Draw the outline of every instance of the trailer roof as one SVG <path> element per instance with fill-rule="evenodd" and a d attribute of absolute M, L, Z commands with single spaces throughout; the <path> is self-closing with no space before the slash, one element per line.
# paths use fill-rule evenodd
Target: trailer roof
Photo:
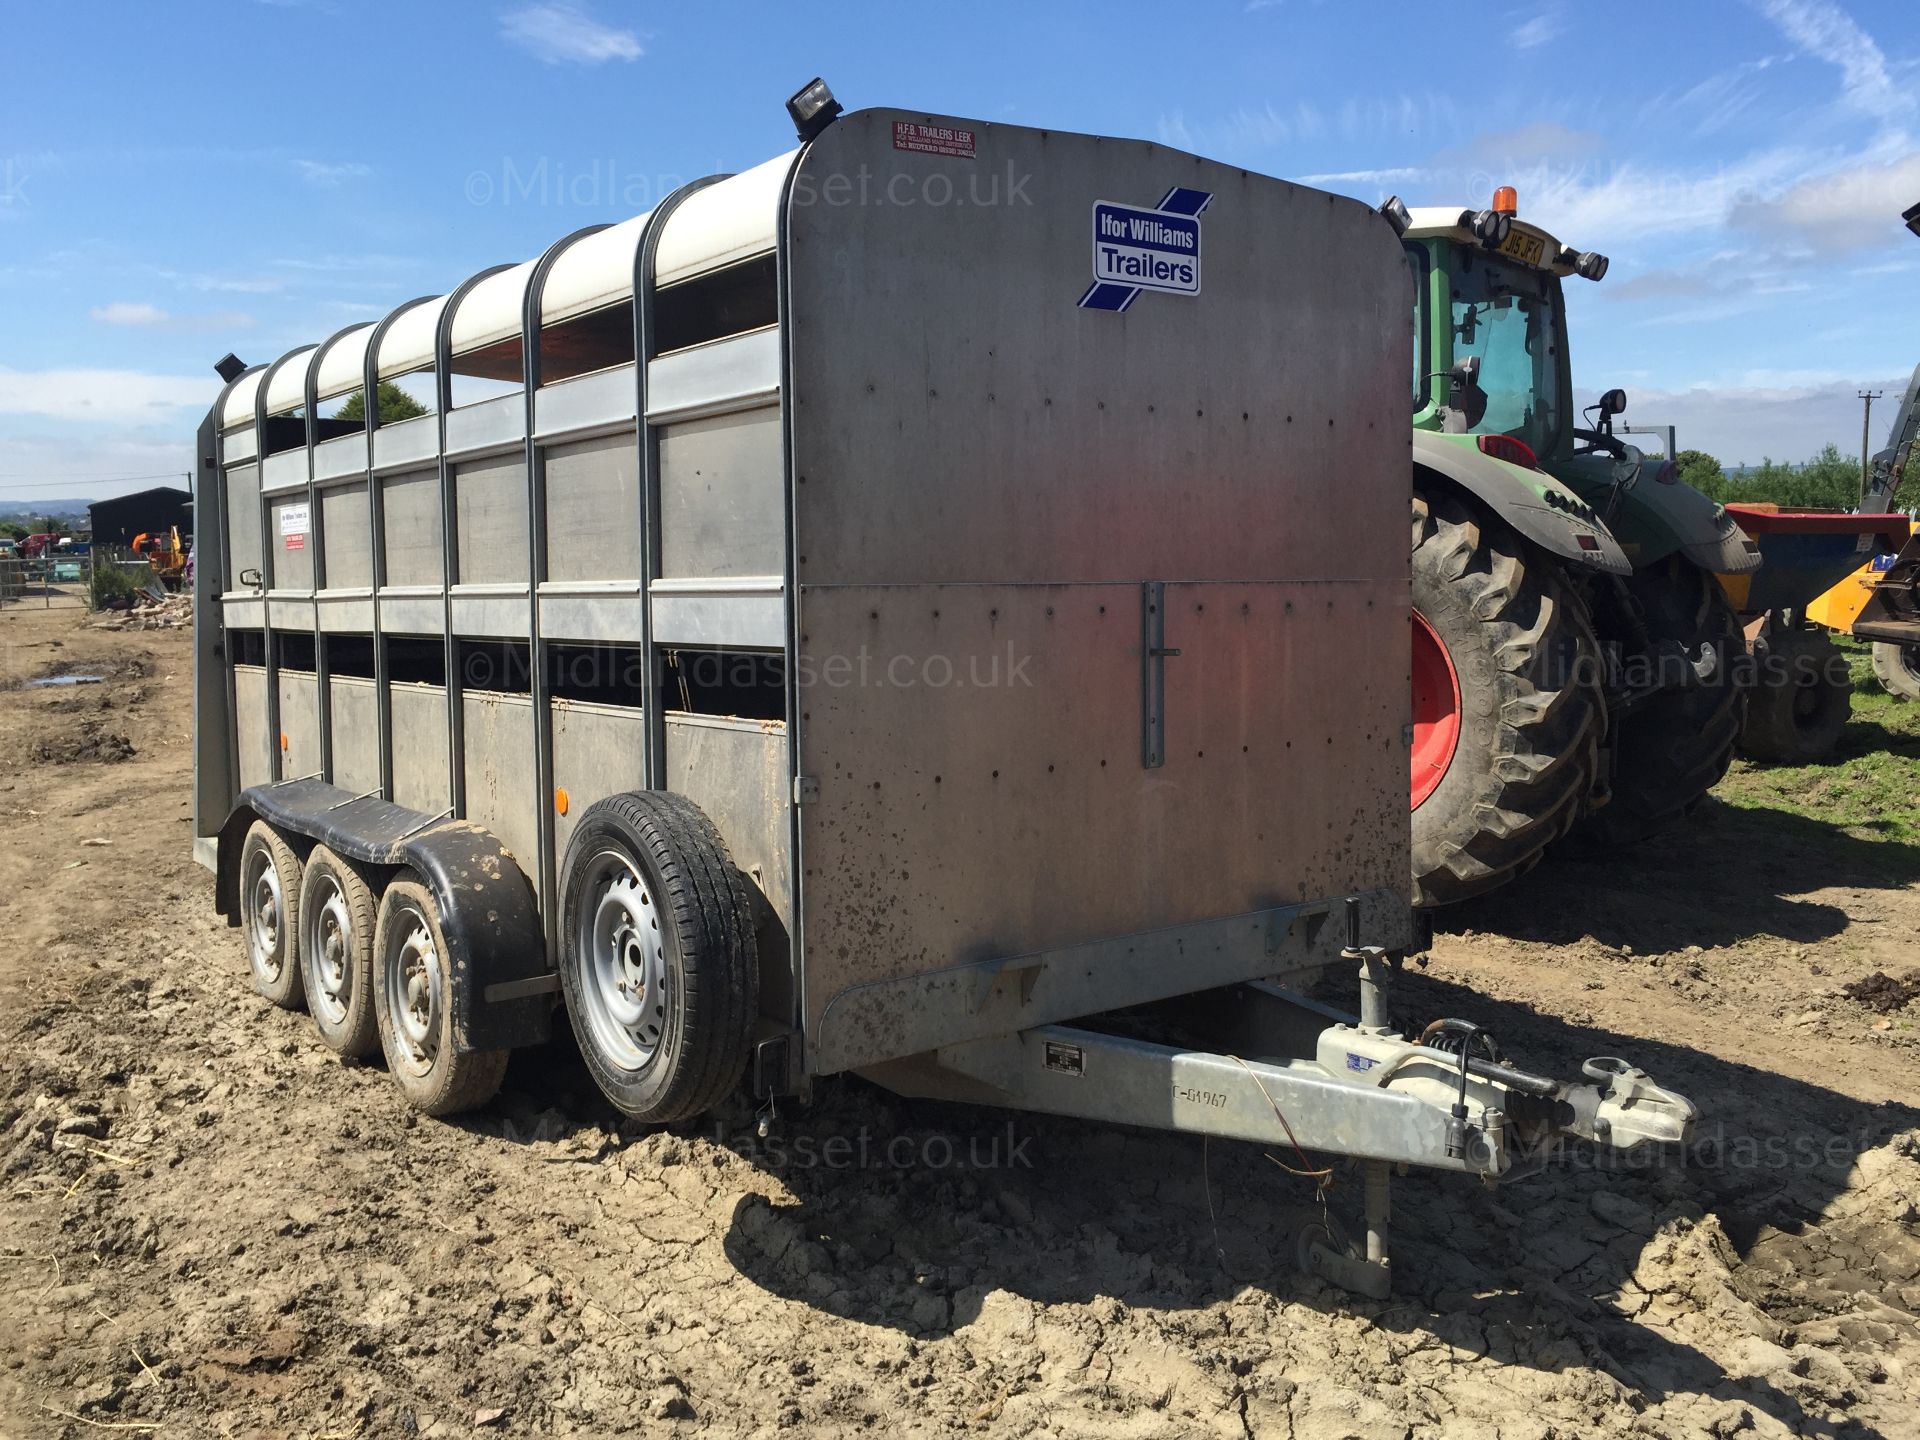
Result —
<path fill-rule="evenodd" d="M 798 150 L 688 193 L 662 225 L 655 254 L 655 285 L 664 287 L 775 249 L 781 196 Z M 573 240 L 553 259 L 541 291 L 541 322 L 547 325 L 631 299 L 638 252 L 652 211 Z M 450 354 L 469 354 L 521 334 L 527 293 L 537 262 L 529 259 L 477 282 L 461 299 L 450 326 Z M 444 295 L 408 307 L 391 318 L 378 348 L 378 373 L 383 380 L 433 367 L 439 322 L 449 299 Z M 319 354 L 316 398 L 330 399 L 362 387 L 366 352 L 376 327 L 370 323 L 339 336 Z M 307 346 L 289 355 L 275 370 L 266 405 L 269 413 L 283 413 L 304 403 L 308 365 L 319 347 Z M 234 430 L 252 424 L 263 369 L 241 377 L 228 391 L 221 412 L 221 427 Z"/>

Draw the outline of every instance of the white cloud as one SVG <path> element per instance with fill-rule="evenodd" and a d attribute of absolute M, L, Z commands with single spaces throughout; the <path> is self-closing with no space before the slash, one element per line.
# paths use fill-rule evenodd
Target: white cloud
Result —
<path fill-rule="evenodd" d="M 351 179 L 366 178 L 372 174 L 372 168 L 363 162 L 330 162 L 307 159 L 296 159 L 294 163 L 301 177 L 309 183 L 323 187 L 335 187 Z"/>
<path fill-rule="evenodd" d="M 115 326 L 172 330 L 221 330 L 249 327 L 254 323 L 253 316 L 240 312 L 228 311 L 194 315 L 177 315 L 146 302 L 115 302 L 90 309 L 90 317 L 97 322 Z"/>
<path fill-rule="evenodd" d="M 1564 6 L 1554 4 L 1515 27 L 1510 34 L 1509 39 L 1514 48 L 1524 52 L 1548 44 L 1564 31 L 1566 24 Z"/>
<path fill-rule="evenodd" d="M 1756 464 L 1767 458 L 1797 463 L 1812 457 L 1827 443 L 1838 444 L 1844 453 L 1853 453 L 1859 442 L 1861 406 L 1855 391 L 1865 387 L 1899 395 L 1906 383 L 1905 377 L 1857 377 L 1830 370 L 1757 370 L 1743 371 L 1674 388 L 1657 389 L 1629 384 L 1629 424 L 1676 426 L 1678 446 L 1708 451 L 1725 465 Z M 1592 394 L 1577 394 L 1576 406 L 1592 403 Z"/>
<path fill-rule="evenodd" d="M 1914 113 L 1916 99 L 1897 88 L 1889 72 L 1885 56 L 1875 41 L 1833 0 L 1761 0 L 1761 8 L 1799 50 L 1842 70 L 1844 104 L 1889 123 Z"/>
<path fill-rule="evenodd" d="M 1905 231 L 1899 215 L 1920 196 L 1920 148 L 1889 162 L 1856 165 L 1803 179 L 1770 196 L 1742 200 L 1731 212 L 1731 221 L 1746 228 L 1784 233 L 1798 238 L 1820 252 L 1833 253 L 1884 246 Z"/>
<path fill-rule="evenodd" d="M 631 30 L 614 28 L 598 21 L 571 0 L 548 0 L 507 12 L 501 20 L 502 37 L 548 64 L 569 63 L 596 65 L 610 60 L 633 61 L 645 54 L 639 35 Z"/>
<path fill-rule="evenodd" d="M 0 413 L 38 416 L 58 420 L 80 420 L 121 423 L 172 417 L 175 412 L 206 409 L 218 393 L 218 378 L 178 377 L 108 369 L 66 369 L 23 371 L 0 367 Z"/>

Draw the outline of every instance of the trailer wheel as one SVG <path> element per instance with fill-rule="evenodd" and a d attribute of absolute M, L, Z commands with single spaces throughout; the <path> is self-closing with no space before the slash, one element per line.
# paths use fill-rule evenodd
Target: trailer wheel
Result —
<path fill-rule="evenodd" d="M 355 868 L 323 844 L 312 851 L 306 863 L 300 903 L 300 962 L 308 1008 L 324 1043 L 343 1056 L 363 1060 L 380 1049 L 373 970 L 376 903 L 371 887 Z"/>
<path fill-rule="evenodd" d="M 1872 645 L 1872 666 L 1876 679 L 1889 694 L 1901 699 L 1920 700 L 1920 644 L 1902 644 L 1880 641 Z"/>
<path fill-rule="evenodd" d="M 1656 641 L 1678 642 L 1696 664 L 1711 662 L 1705 677 L 1662 690 L 1620 716 L 1614 728 L 1616 757 L 1610 803 L 1582 823 L 1574 838 L 1581 848 L 1608 848 L 1634 843 L 1692 811 L 1727 772 L 1742 725 L 1744 692 L 1734 668 L 1746 647 L 1738 619 L 1715 578 L 1676 555 L 1627 577 L 1626 591 L 1647 634 Z"/>
<path fill-rule="evenodd" d="M 1591 790 L 1604 720 L 1598 651 L 1584 609 L 1546 563 L 1536 563 L 1511 533 L 1452 496 L 1416 492 L 1412 496 L 1412 638 L 1413 734 L 1411 783 L 1414 902 L 1420 906 L 1447 905 L 1490 890 L 1528 869 L 1572 823 Z"/>
<path fill-rule="evenodd" d="M 276 1005 L 289 1010 L 299 1010 L 305 1001 L 298 955 L 298 933 L 303 866 L 286 841 L 266 821 L 256 820 L 245 835 L 240 862 L 240 901 L 250 969 L 256 991 Z"/>
<path fill-rule="evenodd" d="M 410 1105 L 423 1113 L 440 1117 L 473 1109 L 494 1097 L 504 1076 L 510 1052 L 503 1050 L 458 1052 L 452 1035 L 453 985 L 448 949 L 434 898 L 425 886 L 412 879 L 396 879 L 388 885 L 380 901 L 373 942 L 379 1036 L 391 1073 Z"/>
<path fill-rule="evenodd" d="M 1747 695 L 1746 714 L 1740 736 L 1740 750 L 1748 758 L 1785 763 L 1809 763 L 1831 754 L 1851 714 L 1851 677 L 1837 647 L 1823 630 L 1770 628 L 1756 644 L 1756 675 Z"/>
<path fill-rule="evenodd" d="M 741 1079 L 757 1009 L 758 974 L 754 932 L 745 887 L 722 837 L 698 806 L 670 792 L 631 792 L 602 799 L 585 812 L 569 841 L 562 878 L 561 985 L 578 1046 L 602 1092 L 622 1112 L 648 1123 L 667 1123 L 699 1115 L 716 1106 Z"/>

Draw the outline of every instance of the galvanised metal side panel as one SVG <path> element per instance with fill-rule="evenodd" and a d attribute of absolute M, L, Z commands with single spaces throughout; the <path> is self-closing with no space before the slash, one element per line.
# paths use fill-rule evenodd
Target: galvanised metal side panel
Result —
<path fill-rule="evenodd" d="M 389 703 L 392 726 L 394 803 L 433 816 L 447 810 L 451 792 L 448 774 L 448 706 L 443 686 L 415 683 L 391 685 Z"/>
<path fill-rule="evenodd" d="M 531 618 L 529 602 L 525 586 L 480 586 L 476 587 L 456 587 L 448 598 L 449 615 L 448 624 L 455 635 L 466 637 L 490 637 L 508 639 L 525 639 L 529 636 Z"/>
<path fill-rule="evenodd" d="M 785 520 L 782 472 L 780 412 L 776 406 L 666 426 L 659 434 L 659 461 L 661 574 L 666 577 L 765 576 L 784 572 Z"/>
<path fill-rule="evenodd" d="M 327 488 L 318 492 L 325 561 L 326 589 L 331 590 L 361 589 L 371 586 L 371 545 L 368 495 L 364 482 Z"/>
<path fill-rule="evenodd" d="M 367 449 L 364 435 L 342 435 L 316 444 L 314 450 L 314 479 L 321 481 L 351 475 L 365 475 L 367 468 Z"/>
<path fill-rule="evenodd" d="M 598 438 L 546 448 L 547 579 L 554 582 L 637 580 L 641 574 L 636 440 L 631 430 Z"/>
<path fill-rule="evenodd" d="M 375 686 L 371 679 L 334 675 L 328 680 L 333 756 L 332 783 L 358 795 L 378 790 L 380 785 Z"/>
<path fill-rule="evenodd" d="M 765 404 L 777 398 L 780 381 L 780 332 L 776 326 L 679 350 L 651 361 L 648 372 L 648 419 L 657 424 L 671 418 L 687 418 Z"/>
<path fill-rule="evenodd" d="M 265 493 L 284 492 L 290 490 L 304 490 L 309 482 L 308 466 L 306 452 L 303 447 L 270 455 L 262 463 L 262 488 Z"/>
<path fill-rule="evenodd" d="M 313 581 L 313 551 L 314 531 L 311 505 L 305 489 L 297 494 L 268 502 L 268 541 L 274 548 L 272 581 L 274 592 L 311 593 Z"/>
<path fill-rule="evenodd" d="M 382 492 L 385 583 L 391 587 L 440 587 L 443 580 L 443 545 L 438 473 L 434 470 L 410 471 L 377 480 Z"/>
<path fill-rule="evenodd" d="M 378 597 L 379 629 L 386 635 L 443 636 L 446 628 L 446 601 L 436 589 L 397 593 L 384 588 Z"/>
<path fill-rule="evenodd" d="M 528 875 L 534 874 L 537 839 L 532 758 L 534 746 L 532 701 L 526 696 L 475 690 L 462 691 L 466 818 L 490 830 L 512 853 Z"/>
<path fill-rule="evenodd" d="M 320 774 L 323 767 L 319 740 L 318 683 L 313 672 L 281 669 L 278 673 L 282 756 L 282 777 L 289 779 Z"/>
<path fill-rule="evenodd" d="M 527 576 L 528 548 L 527 484 L 525 457 L 517 453 L 509 456 L 460 464 L 453 469 L 459 567 L 454 582 L 462 584 L 524 583 Z"/>
<path fill-rule="evenodd" d="M 261 523 L 259 507 L 259 470 L 257 464 L 231 467 L 226 474 L 228 552 L 231 559 L 225 587 L 229 592 L 250 588 L 241 585 L 239 578 L 245 571 L 258 569 L 261 564 Z"/>
<path fill-rule="evenodd" d="M 598 588 L 591 586 L 541 587 L 540 626 L 544 639 L 596 644 L 635 645 L 642 639 L 642 601 L 638 581 L 617 583 Z"/>
<path fill-rule="evenodd" d="M 667 788 L 699 804 L 727 841 L 735 865 L 758 885 L 790 935 L 793 907 L 790 829 L 791 782 L 786 728 L 783 723 L 669 713 L 664 716 Z"/>
<path fill-rule="evenodd" d="M 315 603 L 317 627 L 320 631 L 333 634 L 367 635 L 374 629 L 374 600 L 368 592 L 321 592 Z"/>
<path fill-rule="evenodd" d="M 974 158 L 895 150 L 892 111 L 842 118 L 803 156 L 790 212 L 787 283 L 799 772 L 819 793 L 799 811 L 808 1041 L 836 994 L 970 964 L 1193 926 L 1368 889 L 1405 893 L 1409 839 L 1401 736 L 1408 717 L 1405 378 L 1410 366 L 1406 270 L 1392 229 L 1363 205 L 1149 145 L 974 123 Z M 1198 294 L 1143 292 L 1121 312 L 1079 306 L 1093 282 L 1095 202 L 1154 209 L 1175 186 L 1205 193 Z M 1178 962 L 1154 971 L 1121 963 L 1118 948 L 1081 986 L 1039 985 L 1093 1010 L 1182 989 Z M 802 204 L 849 184 L 876 193 L 969 194 L 970 204 Z M 1145 581 L 1165 582 L 1166 656 L 1143 658 Z M 1276 947 L 1227 952 L 1249 977 L 1295 964 L 1290 931 Z M 1149 713 L 1165 722 L 1165 763 L 1145 765 Z M 1405 912 L 1370 927 L 1381 944 L 1406 939 Z M 1158 671 L 1165 705 L 1147 704 Z"/>
<path fill-rule="evenodd" d="M 446 447 L 449 455 L 500 447 L 525 438 L 525 402 L 523 392 L 517 391 L 455 408 L 446 414 Z"/>
<path fill-rule="evenodd" d="M 240 790 L 271 781 L 271 748 L 278 740 L 269 736 L 266 673 L 262 666 L 234 665 L 235 716 Z"/>
<path fill-rule="evenodd" d="M 535 396 L 535 435 L 541 439 L 622 424 L 630 431 L 637 407 L 635 367 L 630 363 L 540 387 Z"/>
<path fill-rule="evenodd" d="M 438 450 L 438 419 L 430 414 L 376 428 L 373 437 L 374 469 L 382 471 L 433 460 Z"/>
<path fill-rule="evenodd" d="M 568 793 L 567 813 L 555 815 L 555 856 L 563 861 L 571 834 L 589 805 L 607 795 L 644 787 L 643 760 L 645 737 L 645 719 L 637 707 L 554 699 L 551 711 L 553 773 L 556 789 Z"/>
<path fill-rule="evenodd" d="M 250 409 L 245 427 L 225 432 L 221 439 L 221 449 L 225 460 L 230 463 L 254 458 L 258 452 L 258 432 L 253 428 Z"/>

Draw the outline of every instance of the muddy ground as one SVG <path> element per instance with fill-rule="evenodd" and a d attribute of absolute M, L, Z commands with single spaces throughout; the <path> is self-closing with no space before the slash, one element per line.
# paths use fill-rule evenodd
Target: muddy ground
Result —
<path fill-rule="evenodd" d="M 1610 865 L 1554 863 L 1491 902 L 1456 914 L 1398 1000 L 1406 1015 L 1474 1014 L 1531 1067 L 1565 1072 L 1593 1053 L 1628 1054 L 1708 1111 L 1692 1152 L 1606 1169 L 1582 1156 L 1501 1192 L 1418 1175 L 1397 1184 L 1395 1299 L 1358 1302 L 1294 1271 L 1290 1235 L 1312 1193 L 1252 1148 L 901 1101 L 855 1082 L 835 1085 L 761 1145 L 744 1111 L 685 1133 L 621 1133 L 564 1045 L 517 1056 L 501 1099 L 462 1124 L 415 1121 L 379 1068 L 341 1065 L 298 1018 L 251 993 L 238 938 L 212 914 L 209 878 L 190 862 L 188 635 L 88 629 L 70 612 L 0 614 L 0 1437 L 835 1433 L 1114 1436 L 1920 1435 L 1920 1084 L 1911 1007 L 1880 1012 L 1842 987 L 1918 964 L 1920 852 L 1799 814 L 1713 803 L 1690 828 Z M 106 678 L 59 689 L 18 684 L 62 669 Z"/>

